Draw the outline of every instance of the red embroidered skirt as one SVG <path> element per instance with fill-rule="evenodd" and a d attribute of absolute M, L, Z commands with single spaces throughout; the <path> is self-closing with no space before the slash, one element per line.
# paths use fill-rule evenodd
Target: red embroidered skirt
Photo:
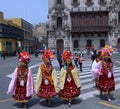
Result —
<path fill-rule="evenodd" d="M 78 87 L 76 86 L 74 81 L 72 77 L 70 81 L 66 80 L 68 79 L 66 77 L 64 89 L 60 91 L 59 96 L 66 99 L 71 98 L 78 97 L 80 94 L 80 89 L 76 88 Z"/>
<path fill-rule="evenodd" d="M 115 90 L 115 83 L 113 73 L 111 77 L 112 78 L 108 78 L 108 75 L 105 73 L 102 74 L 104 75 L 100 75 L 98 85 L 98 89 L 103 92 L 108 92 L 109 91 L 110 92 Z"/>
<path fill-rule="evenodd" d="M 42 79 L 42 83 L 41 84 L 40 89 L 37 95 L 38 97 L 47 98 L 55 96 L 57 94 L 55 90 L 54 85 L 52 85 L 48 79 L 46 80 L 47 79 Z"/>
<path fill-rule="evenodd" d="M 24 86 L 20 86 L 20 82 L 18 81 L 16 82 L 16 86 L 15 95 L 13 96 L 15 100 L 15 101 L 22 102 L 28 102 L 30 98 L 31 97 L 26 97 L 26 83 Z"/>

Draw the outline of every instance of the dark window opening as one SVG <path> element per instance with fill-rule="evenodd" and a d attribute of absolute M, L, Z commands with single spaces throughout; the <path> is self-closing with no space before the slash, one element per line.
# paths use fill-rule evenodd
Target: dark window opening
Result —
<path fill-rule="evenodd" d="M 74 48 L 78 48 L 78 40 L 74 40 Z"/>
<path fill-rule="evenodd" d="M 57 4 L 61 4 L 61 0 L 57 0 Z"/>
<path fill-rule="evenodd" d="M 120 11 L 118 15 L 119 25 L 120 23 Z"/>
<path fill-rule="evenodd" d="M 73 4 L 77 4 L 78 2 L 78 0 L 73 0 Z"/>
<path fill-rule="evenodd" d="M 57 19 L 57 28 L 62 28 L 62 19 L 63 18 L 59 17 Z"/>
<path fill-rule="evenodd" d="M 90 3 L 92 3 L 92 0 L 87 0 L 88 5 Z"/>
<path fill-rule="evenodd" d="M 120 38 L 118 38 L 118 45 L 120 45 Z"/>
<path fill-rule="evenodd" d="M 100 47 L 104 47 L 105 45 L 105 41 L 106 40 L 102 39 L 100 41 Z"/>
<path fill-rule="evenodd" d="M 89 40 L 87 40 L 87 47 L 91 47 L 92 46 L 92 42 L 89 38 Z"/>

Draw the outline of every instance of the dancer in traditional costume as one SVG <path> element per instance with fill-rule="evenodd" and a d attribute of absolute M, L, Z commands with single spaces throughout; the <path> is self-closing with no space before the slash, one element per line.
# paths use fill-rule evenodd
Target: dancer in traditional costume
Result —
<path fill-rule="evenodd" d="M 107 93 L 107 100 L 110 101 L 111 101 L 110 94 L 112 91 L 115 91 L 115 84 L 113 70 L 113 63 L 110 57 L 110 50 L 107 50 L 109 49 L 105 47 L 102 51 L 103 57 L 102 66 L 99 78 L 99 82 L 98 87 L 100 91 L 100 95 L 104 94 L 102 93 L 105 92 Z"/>
<path fill-rule="evenodd" d="M 14 71 L 12 77 L 12 79 L 9 85 L 7 93 L 10 94 L 12 94 L 14 99 L 15 99 L 15 101 L 24 103 L 24 109 L 27 109 L 27 103 L 31 97 L 34 92 L 34 82 L 31 69 L 28 66 L 29 61 L 30 63 L 30 57 L 31 57 L 29 53 L 23 51 L 21 52 L 20 52 L 18 56 L 19 56 L 19 60 L 20 64 Z"/>
<path fill-rule="evenodd" d="M 64 53 L 63 51 L 62 57 L 65 63 L 63 68 L 62 66 L 62 68 L 60 74 L 60 78 L 59 85 L 60 91 L 59 96 L 63 98 L 63 99 L 67 99 L 69 101 L 68 106 L 71 106 L 71 100 L 74 98 L 79 96 L 80 94 L 81 83 L 80 82 L 79 73 L 77 67 L 75 67 L 72 63 L 72 55 L 70 51 L 65 51 Z"/>
<path fill-rule="evenodd" d="M 56 74 L 56 70 L 54 68 L 51 63 L 51 59 L 55 58 L 54 57 L 53 53 L 51 52 L 53 51 L 47 50 L 46 49 L 42 55 L 42 59 L 44 63 L 40 65 L 39 69 L 38 70 L 36 82 L 35 86 L 35 90 L 38 97 L 45 98 L 48 103 L 48 106 L 52 105 L 51 104 L 51 97 L 55 96 L 56 94 L 57 96 L 58 90 L 58 86 L 57 88 L 58 82 L 57 76 Z"/>

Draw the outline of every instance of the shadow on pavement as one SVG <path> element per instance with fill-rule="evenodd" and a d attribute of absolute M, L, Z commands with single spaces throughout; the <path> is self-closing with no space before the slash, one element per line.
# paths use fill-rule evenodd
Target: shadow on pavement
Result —
<path fill-rule="evenodd" d="M 50 108 L 51 107 L 51 108 L 56 107 L 56 108 L 60 106 L 61 104 L 62 103 L 60 98 L 58 97 L 53 97 L 51 100 L 51 106 L 49 106 L 48 105 L 45 99 L 41 99 L 39 103 L 41 106 L 48 107 Z"/>
<path fill-rule="evenodd" d="M 101 100 L 107 101 L 107 94 L 99 95 L 95 95 L 95 94 L 93 95 Z M 110 96 L 111 100 L 115 100 L 114 94 L 110 94 Z"/>
<path fill-rule="evenodd" d="M 28 108 L 33 106 L 37 104 L 38 104 L 40 99 L 38 98 L 32 98 L 27 104 L 27 106 Z M 24 106 L 24 104 L 22 103 L 16 103 L 12 106 L 14 106 L 18 108 L 23 108 Z"/>
<path fill-rule="evenodd" d="M 71 104 L 74 105 L 79 104 L 83 101 L 82 98 L 75 98 L 77 99 L 72 99 L 72 100 Z M 62 104 L 68 105 L 68 100 L 62 100 L 61 103 L 64 103 Z"/>

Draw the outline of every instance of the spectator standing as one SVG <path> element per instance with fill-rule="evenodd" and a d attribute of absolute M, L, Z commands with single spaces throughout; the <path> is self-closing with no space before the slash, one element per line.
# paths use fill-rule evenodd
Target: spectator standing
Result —
<path fill-rule="evenodd" d="M 97 51 L 95 49 L 94 52 L 91 56 L 92 63 L 96 58 L 97 56 Z"/>
<path fill-rule="evenodd" d="M 81 50 L 80 56 L 83 58 L 84 55 Z"/>
<path fill-rule="evenodd" d="M 83 60 L 82 56 L 79 55 L 79 62 L 80 70 L 82 73 L 82 68 Z"/>
<path fill-rule="evenodd" d="M 78 53 L 75 53 L 74 60 L 76 68 L 77 66 L 78 68 L 78 63 L 79 57 Z"/>
<path fill-rule="evenodd" d="M 62 66 L 62 57 L 59 51 L 57 51 L 57 59 L 61 70 Z"/>

